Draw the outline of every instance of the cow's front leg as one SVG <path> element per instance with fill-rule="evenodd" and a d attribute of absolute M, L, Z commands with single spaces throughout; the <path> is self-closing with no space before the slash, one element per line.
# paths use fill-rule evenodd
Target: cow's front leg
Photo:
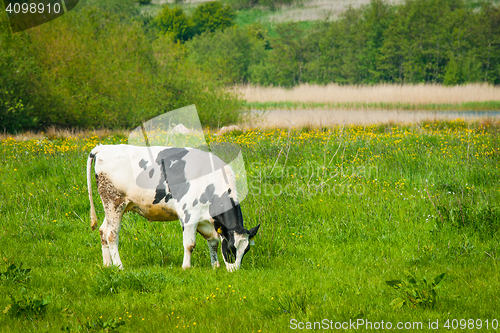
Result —
<path fill-rule="evenodd" d="M 184 256 L 183 263 L 182 267 L 184 270 L 191 267 L 191 256 L 193 249 L 194 251 L 196 240 L 196 235 L 197 225 L 193 223 L 194 224 L 185 224 L 184 227 L 183 234 Z"/>
<path fill-rule="evenodd" d="M 214 239 L 207 240 L 207 242 L 210 254 L 211 262 L 211 264 L 214 269 L 220 267 L 217 254 L 218 248 L 219 240 L 214 238 Z"/>

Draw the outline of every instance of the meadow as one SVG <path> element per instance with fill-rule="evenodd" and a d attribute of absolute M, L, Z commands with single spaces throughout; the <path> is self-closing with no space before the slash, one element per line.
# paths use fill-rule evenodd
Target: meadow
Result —
<path fill-rule="evenodd" d="M 175 222 L 165 223 L 149 222 L 135 214 L 125 215 L 120 237 L 120 250 L 125 270 L 103 268 L 99 234 L 89 228 L 89 207 L 85 174 L 86 155 L 98 143 L 125 143 L 124 134 L 101 132 L 97 135 L 76 134 L 19 140 L 9 137 L 0 141 L 0 219 L 0 332 L 99 332 L 103 331 L 140 332 L 194 331 L 199 332 L 282 332 L 326 319 L 331 326 L 351 321 L 392 324 L 408 322 L 416 332 L 421 322 L 424 332 L 430 323 L 438 321 L 440 331 L 449 331 L 443 326 L 475 328 L 498 325 L 500 285 L 498 261 L 500 257 L 499 123 L 457 121 L 319 128 L 250 130 L 218 136 L 207 130 L 207 141 L 236 142 L 244 151 L 250 191 L 242 205 L 246 228 L 262 223 L 254 245 L 245 257 L 241 270 L 230 274 L 223 268 L 212 270 L 205 241 L 199 236 L 190 271 L 181 270 L 183 253 L 181 227 Z M 103 210 L 94 187 L 94 198 L 99 219 L 103 218 Z"/>

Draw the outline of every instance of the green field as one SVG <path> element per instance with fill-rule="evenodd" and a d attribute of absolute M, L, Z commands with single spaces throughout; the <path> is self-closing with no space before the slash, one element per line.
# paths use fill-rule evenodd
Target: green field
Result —
<path fill-rule="evenodd" d="M 374 102 L 364 103 L 360 102 L 340 103 L 326 103 L 298 102 L 284 101 L 282 102 L 246 102 L 245 106 L 252 109 L 263 109 L 267 110 L 278 109 L 360 109 L 405 110 L 420 110 L 433 111 L 437 110 L 448 111 L 492 111 L 500 109 L 500 101 L 470 102 L 441 104 L 437 103 L 419 104 L 396 102 Z"/>
<path fill-rule="evenodd" d="M 89 210 L 85 172 L 87 154 L 96 144 L 126 142 L 125 136 L 19 141 L 10 138 L 0 142 L 0 220 L 0 332 L 99 332 L 103 331 L 136 332 L 194 331 L 199 332 L 285 332 L 302 322 L 340 323 L 360 320 L 376 326 L 409 322 L 414 331 L 427 331 L 429 322 L 438 320 L 440 331 L 449 331 L 443 325 L 472 328 L 497 326 L 500 319 L 500 248 L 499 123 L 458 121 L 449 122 L 425 122 L 409 125 L 346 126 L 327 129 L 251 130 L 217 137 L 207 132 L 208 141 L 227 141 L 237 143 L 244 151 L 250 191 L 242 206 L 247 229 L 261 223 L 255 245 L 245 257 L 241 270 L 230 274 L 223 268 L 212 270 L 206 242 L 199 236 L 190 271 L 182 271 L 182 233 L 179 224 L 150 222 L 134 214 L 125 215 L 120 237 L 120 251 L 125 270 L 103 268 L 99 233 L 90 231 Z M 105 217 L 94 186 L 94 198 L 99 219 Z M 402 279 L 400 290 L 385 282 Z M 434 289 L 431 282 L 443 273 L 444 277 Z"/>

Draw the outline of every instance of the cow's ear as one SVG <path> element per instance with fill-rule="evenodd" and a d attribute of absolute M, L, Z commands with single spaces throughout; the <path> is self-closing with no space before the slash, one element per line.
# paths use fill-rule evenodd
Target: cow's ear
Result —
<path fill-rule="evenodd" d="M 257 233 L 260 226 L 260 224 L 255 227 L 249 230 L 249 239 L 252 239 Z"/>
<path fill-rule="evenodd" d="M 221 223 L 219 221 L 215 220 L 214 223 L 214 227 L 217 233 L 227 239 L 228 239 L 228 232 L 226 227 Z"/>

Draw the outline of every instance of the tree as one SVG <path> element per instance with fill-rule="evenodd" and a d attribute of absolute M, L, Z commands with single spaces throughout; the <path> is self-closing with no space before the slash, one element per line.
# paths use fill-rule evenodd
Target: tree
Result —
<path fill-rule="evenodd" d="M 196 34 L 200 34 L 204 32 L 212 32 L 225 29 L 234 25 L 235 14 L 231 6 L 227 5 L 223 6 L 221 2 L 217 1 L 203 3 L 197 6 L 192 15 L 192 19 L 194 26 L 194 30 Z"/>
<path fill-rule="evenodd" d="M 155 20 L 156 25 L 159 31 L 163 33 L 167 33 L 171 34 L 176 41 L 179 40 L 183 42 L 193 37 L 193 25 L 190 19 L 186 15 L 180 7 L 176 6 L 172 8 L 165 5 Z"/>

